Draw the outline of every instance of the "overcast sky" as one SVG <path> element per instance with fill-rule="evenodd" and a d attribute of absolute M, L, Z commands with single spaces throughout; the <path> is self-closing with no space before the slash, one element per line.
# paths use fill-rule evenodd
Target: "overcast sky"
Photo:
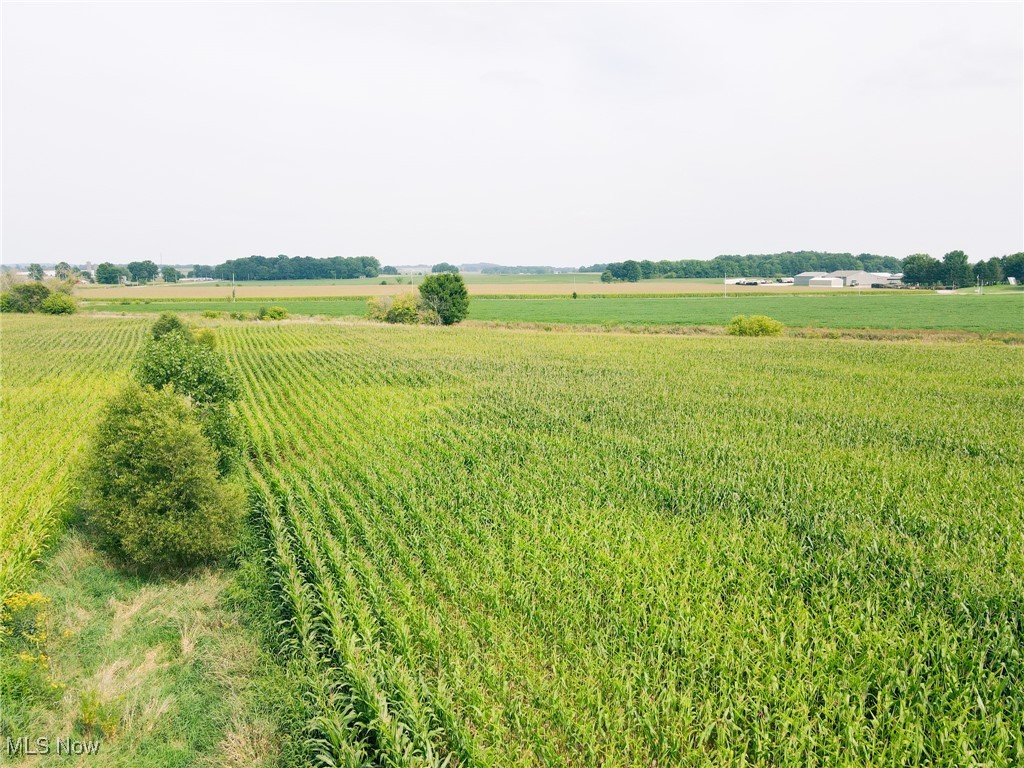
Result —
<path fill-rule="evenodd" d="M 973 260 L 1024 250 L 1024 4 L 398 4 L 4 3 L 2 11 L 2 241 L 4 262 L 161 259 L 166 263 L 213 263 L 246 255 L 377 256 L 384 264 L 487 261 L 508 264 L 576 265 L 633 258 L 672 259 L 804 249 L 895 255 L 965 249 Z"/>

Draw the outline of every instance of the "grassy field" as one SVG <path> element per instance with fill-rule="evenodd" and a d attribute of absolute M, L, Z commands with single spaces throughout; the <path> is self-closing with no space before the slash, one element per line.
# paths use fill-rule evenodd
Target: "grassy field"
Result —
<path fill-rule="evenodd" d="M 1009 765 L 1024 762 L 1024 644 L 1019 598 L 1024 592 L 1024 443 L 1024 349 L 1001 345 L 560 334 L 487 328 L 429 328 L 214 322 L 218 342 L 245 383 L 239 411 L 248 433 L 254 533 L 260 550 L 245 567 L 260 571 L 277 623 L 276 650 L 305 688 L 308 720 L 291 734 L 307 740 L 310 761 L 325 764 L 531 766 L 538 765 Z M 49 458 L 40 448 L 59 444 L 66 475 L 96 405 L 84 402 L 119 378 L 146 325 L 140 318 L 4 318 L 5 399 L 21 397 L 6 415 L 34 414 L 31 437 L 5 444 L 5 487 L 21 487 Z M 97 641 L 108 632 L 121 604 L 140 604 L 138 647 L 180 642 L 161 612 L 161 594 L 140 583 L 91 589 L 74 575 L 97 565 L 60 549 L 41 584 L 72 619 L 79 604 L 92 613 Z M 70 681 L 97 681 L 114 659 L 83 646 L 89 634 L 68 641 Z M 184 591 L 216 628 L 218 583 L 200 582 Z M 230 710 L 197 701 L 187 715 L 224 725 Z M 188 676 L 197 656 L 156 656 Z M 207 749 L 226 731 L 204 729 L 191 753 Z M 173 682 L 146 678 L 147 690 L 160 691 Z M 19 524 L 7 536 L 36 535 Z"/>
<path fill-rule="evenodd" d="M 961 330 L 985 332 L 1024 332 L 1024 292 L 997 292 L 980 296 L 965 294 L 947 296 L 930 293 L 841 294 L 823 295 L 704 297 L 666 298 L 638 297 L 631 298 L 529 299 L 474 298 L 470 304 L 470 319 L 521 322 L 584 324 L 725 325 L 735 314 L 767 314 L 792 327 Z M 366 304 L 362 299 L 296 300 L 288 298 L 270 301 L 159 302 L 123 304 L 87 301 L 84 307 L 101 311 L 148 312 L 172 311 L 197 312 L 205 310 L 254 312 L 268 304 L 280 304 L 296 315 L 322 315 L 332 317 L 365 316 Z"/>

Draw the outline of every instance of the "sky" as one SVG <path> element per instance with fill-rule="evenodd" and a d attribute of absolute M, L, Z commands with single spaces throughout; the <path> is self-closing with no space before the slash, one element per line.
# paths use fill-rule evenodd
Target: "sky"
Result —
<path fill-rule="evenodd" d="M 385 264 L 485 262 L 569 266 L 630 259 L 678 259 L 805 249 L 900 256 L 962 249 L 974 260 L 1024 250 L 1024 3 L 678 4 L 6 3 L 2 7 L 2 255 L 4 263 L 158 260 L 168 264 L 215 263 L 248 255 L 375 256 Z"/>

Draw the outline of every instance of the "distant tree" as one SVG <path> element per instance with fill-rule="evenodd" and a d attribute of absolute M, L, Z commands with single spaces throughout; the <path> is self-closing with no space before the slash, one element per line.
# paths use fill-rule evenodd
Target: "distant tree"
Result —
<path fill-rule="evenodd" d="M 460 322 L 467 316 L 469 299 L 465 283 L 461 275 L 450 273 L 442 273 L 425 277 L 419 289 L 423 301 L 438 314 L 442 324 L 449 325 Z"/>
<path fill-rule="evenodd" d="M 942 267 L 942 281 L 947 284 L 960 287 L 968 285 L 974 282 L 974 275 L 967 256 L 963 251 L 957 250 L 946 253 L 943 258 Z"/>
<path fill-rule="evenodd" d="M 999 283 L 1003 281 L 1003 272 L 1001 260 L 997 257 L 993 257 L 986 261 L 980 261 L 973 266 L 974 278 L 985 285 L 991 285 Z"/>
<path fill-rule="evenodd" d="M 190 275 L 195 278 L 212 278 L 215 276 L 213 267 L 205 265 L 195 265 Z"/>
<path fill-rule="evenodd" d="M 7 313 L 33 313 L 41 310 L 42 305 L 51 295 L 50 289 L 41 282 L 30 282 L 15 285 L 8 291 L 0 295 L 0 311 Z"/>
<path fill-rule="evenodd" d="M 144 261 L 138 261 L 130 262 L 127 267 L 133 281 L 144 283 L 154 279 L 159 273 L 159 266 L 154 262 L 149 259 Z"/>
<path fill-rule="evenodd" d="M 443 262 L 432 266 L 431 272 L 435 274 L 444 273 L 450 273 L 459 274 L 459 268 L 451 263 Z"/>
<path fill-rule="evenodd" d="M 904 283 L 910 285 L 933 285 L 942 281 L 942 264 L 928 254 L 915 254 L 904 258 L 902 266 Z"/>
<path fill-rule="evenodd" d="M 55 275 L 58 279 L 65 280 L 69 279 L 76 271 L 71 265 L 63 261 L 55 264 Z"/>
<path fill-rule="evenodd" d="M 396 267 L 388 265 L 381 268 L 380 274 L 385 275 L 397 275 L 400 273 Z"/>
<path fill-rule="evenodd" d="M 1004 277 L 1013 277 L 1019 282 L 1024 282 L 1024 252 L 1005 256 L 1001 260 Z"/>
<path fill-rule="evenodd" d="M 97 283 L 104 284 L 111 284 L 115 285 L 119 283 L 122 277 L 127 277 L 129 274 L 125 268 L 108 262 L 105 262 L 98 265 L 95 272 L 95 278 Z"/>
<path fill-rule="evenodd" d="M 86 270 L 81 270 L 79 274 L 82 279 L 89 283 L 93 283 L 95 280 L 94 275 L 90 271 Z"/>
<path fill-rule="evenodd" d="M 231 548 L 243 513 L 243 496 L 237 487 L 219 479 L 217 451 L 203 431 L 194 406 L 172 389 L 157 390 L 132 383 L 106 404 L 86 465 L 83 504 L 87 524 L 99 535 L 102 544 L 131 563 L 157 571 L 198 565 L 225 556 Z"/>
<path fill-rule="evenodd" d="M 600 279 L 602 283 L 612 283 L 615 279 L 610 270 L 606 269 L 601 273 Z"/>
<path fill-rule="evenodd" d="M 162 275 L 165 282 L 172 283 L 177 283 L 181 276 L 181 273 L 176 268 L 169 266 L 162 268 Z"/>
<path fill-rule="evenodd" d="M 36 281 L 41 281 L 45 274 L 41 264 L 34 263 L 29 265 L 28 272 L 29 278 Z"/>
<path fill-rule="evenodd" d="M 628 260 L 622 264 L 622 275 L 621 279 L 631 282 L 637 282 L 643 278 L 643 272 L 641 264 L 639 262 L 632 260 Z"/>

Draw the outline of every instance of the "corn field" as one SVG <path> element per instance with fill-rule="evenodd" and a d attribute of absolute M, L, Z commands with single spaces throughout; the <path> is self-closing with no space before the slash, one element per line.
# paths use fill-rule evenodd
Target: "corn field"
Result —
<path fill-rule="evenodd" d="M 281 608 L 282 648 L 305 671 L 313 714 L 308 724 L 313 756 L 323 765 L 769 765 L 1018 764 L 1024 759 L 1021 607 L 1024 594 L 1022 350 L 998 346 L 636 337 L 518 332 L 292 325 L 224 329 L 231 360 L 245 379 L 253 502 L 263 526 L 265 558 Z"/>
<path fill-rule="evenodd" d="M 2 365 L 0 420 L 2 427 L 2 456 L 0 480 L 3 496 L 0 506 L 0 601 L 23 584 L 74 495 L 74 468 L 94 416 L 123 375 L 148 328 L 144 321 L 113 321 L 90 318 L 60 319 L 4 314 L 0 328 L 0 358 Z"/>
<path fill-rule="evenodd" d="M 483 329 L 223 323 L 217 340 L 245 384 L 239 411 L 249 436 L 248 478 L 262 563 L 278 614 L 279 652 L 305 681 L 311 763 L 329 766 L 1019 765 L 1023 763 L 1024 583 L 1024 350 L 1001 345 L 637 336 Z M 4 318 L 3 580 L 18 581 L 56 521 L 55 511 L 99 400 L 119 380 L 148 326 L 137 319 Z"/>

